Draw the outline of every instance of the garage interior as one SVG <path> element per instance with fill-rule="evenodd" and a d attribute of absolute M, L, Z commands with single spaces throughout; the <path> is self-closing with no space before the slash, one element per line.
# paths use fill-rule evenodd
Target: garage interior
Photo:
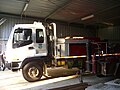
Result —
<path fill-rule="evenodd" d="M 0 52 L 4 52 L 6 47 L 6 44 L 13 26 L 16 24 L 29 24 L 34 22 L 35 21 L 40 22 L 38 21 L 45 22 L 55 22 L 57 26 L 57 37 L 60 38 L 64 38 L 69 36 L 72 37 L 98 37 L 103 41 L 107 41 L 109 46 L 109 52 L 112 53 L 120 53 L 120 0 L 0 0 Z M 119 62 L 120 64 L 120 60 L 119 58 Z"/>
<path fill-rule="evenodd" d="M 4 50 L 6 42 L 9 36 L 11 30 L 14 25 L 18 23 L 33 23 L 33 21 L 53 22 L 57 23 L 57 35 L 58 37 L 75 36 L 84 36 L 99 37 L 103 40 L 107 40 L 110 42 L 118 42 L 119 44 L 120 38 L 119 33 L 120 33 L 119 29 L 120 15 L 119 8 L 120 10 L 119 0 L 112 0 L 108 1 L 102 0 L 103 1 L 85 0 L 39 0 L 8 0 L 1 0 L 0 3 L 0 34 L 1 43 L 3 43 L 1 51 Z"/>

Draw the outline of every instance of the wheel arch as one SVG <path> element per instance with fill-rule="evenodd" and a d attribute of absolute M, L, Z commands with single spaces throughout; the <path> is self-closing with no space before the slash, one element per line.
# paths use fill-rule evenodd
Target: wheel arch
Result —
<path fill-rule="evenodd" d="M 25 59 L 24 59 L 20 67 L 22 69 L 27 63 L 32 62 L 36 62 L 40 64 L 40 65 L 44 65 L 46 63 L 44 61 L 45 57 L 30 57 Z"/>

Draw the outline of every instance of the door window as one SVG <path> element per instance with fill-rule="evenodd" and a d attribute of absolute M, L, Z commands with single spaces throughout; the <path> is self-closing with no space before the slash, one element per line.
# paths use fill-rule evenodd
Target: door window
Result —
<path fill-rule="evenodd" d="M 44 41 L 44 34 L 42 29 L 36 29 L 36 43 L 43 43 Z"/>

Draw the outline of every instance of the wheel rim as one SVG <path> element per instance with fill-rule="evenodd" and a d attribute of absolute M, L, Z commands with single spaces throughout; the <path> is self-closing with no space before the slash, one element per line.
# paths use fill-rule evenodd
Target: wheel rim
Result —
<path fill-rule="evenodd" d="M 1 62 L 1 64 L 0 69 L 3 70 L 5 69 L 5 65 Z"/>
<path fill-rule="evenodd" d="M 39 74 L 39 69 L 35 67 L 31 67 L 30 69 L 29 67 L 28 74 L 31 78 L 36 78 Z"/>

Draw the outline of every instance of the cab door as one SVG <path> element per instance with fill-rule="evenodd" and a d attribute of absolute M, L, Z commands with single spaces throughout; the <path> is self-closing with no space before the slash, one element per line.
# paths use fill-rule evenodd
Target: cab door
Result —
<path fill-rule="evenodd" d="M 12 51 L 11 49 L 12 53 L 11 57 L 12 55 L 11 59 L 14 61 L 12 62 L 20 60 L 21 61 L 28 57 L 30 57 L 34 56 L 35 52 L 35 48 L 34 50 L 33 46 L 32 31 L 32 29 L 30 28 L 17 28 L 19 29 L 15 29 L 13 36 L 12 45 Z"/>
<path fill-rule="evenodd" d="M 35 35 L 36 39 L 34 40 L 36 40 L 34 44 L 35 50 L 36 48 L 36 52 L 35 56 L 47 56 L 48 50 L 47 49 L 47 45 L 46 32 L 44 28 L 42 29 L 36 28 L 36 32 Z"/>

